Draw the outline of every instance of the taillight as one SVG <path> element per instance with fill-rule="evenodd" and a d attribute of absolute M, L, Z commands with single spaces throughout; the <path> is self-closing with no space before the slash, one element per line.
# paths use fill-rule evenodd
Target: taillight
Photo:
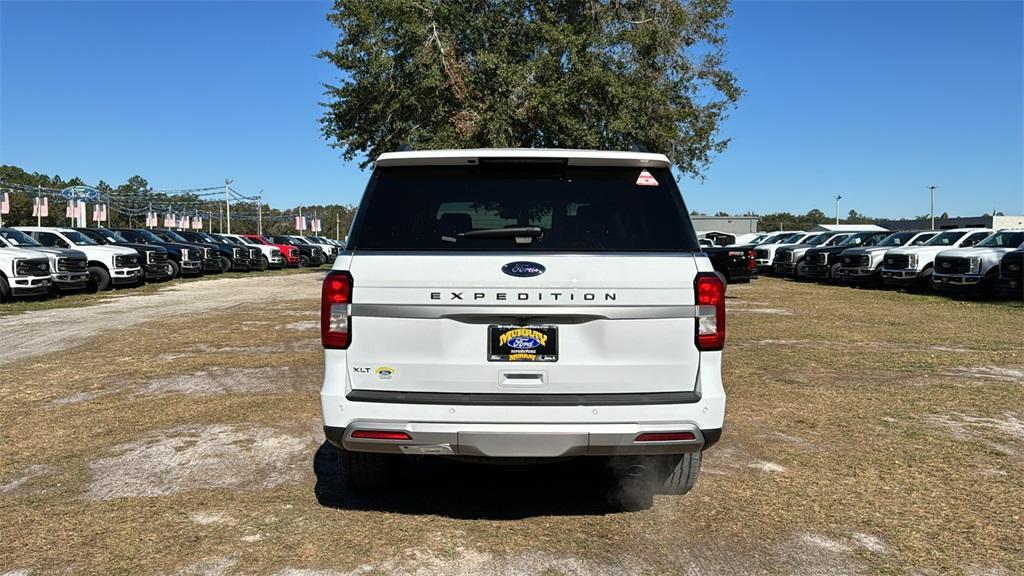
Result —
<path fill-rule="evenodd" d="M 352 297 L 353 280 L 351 274 L 347 271 L 331 271 L 325 278 L 322 288 L 321 311 L 321 336 L 323 348 L 332 349 L 346 349 L 351 344 L 351 325 L 350 308 Z"/>
<path fill-rule="evenodd" d="M 695 289 L 697 309 L 697 321 L 695 341 L 696 346 L 699 350 L 706 351 L 720 350 L 724 347 L 725 337 L 725 285 L 718 273 L 702 272 L 697 275 L 695 282 Z"/>
<path fill-rule="evenodd" d="M 748 270 L 756 270 L 756 256 L 753 249 L 748 251 Z"/>

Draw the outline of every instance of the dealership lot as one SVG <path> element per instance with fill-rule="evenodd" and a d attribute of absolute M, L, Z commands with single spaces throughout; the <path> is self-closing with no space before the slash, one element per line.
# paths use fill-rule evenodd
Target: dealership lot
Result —
<path fill-rule="evenodd" d="M 1018 303 L 961 301 L 929 295 L 806 284 L 770 278 L 729 288 L 728 342 L 724 371 L 730 402 L 723 441 L 707 452 L 703 476 L 689 496 L 659 496 L 652 509 L 622 514 L 607 507 L 602 471 L 570 462 L 545 468 L 483 467 L 434 461 L 406 466 L 404 489 L 371 497 L 352 498 L 338 488 L 332 449 L 323 443 L 317 394 L 323 362 L 318 337 L 320 272 L 287 275 L 222 278 L 177 284 L 80 308 L 28 311 L 0 317 L 0 526 L 0 571 L 160 574 L 644 574 L 1019 573 L 1024 570 L 1024 338 L 1024 308 Z"/>

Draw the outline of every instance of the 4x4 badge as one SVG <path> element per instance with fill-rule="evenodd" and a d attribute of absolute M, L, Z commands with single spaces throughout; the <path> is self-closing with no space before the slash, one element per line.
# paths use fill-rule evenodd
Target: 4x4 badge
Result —
<path fill-rule="evenodd" d="M 518 277 L 532 277 L 537 276 L 545 272 L 546 268 L 542 265 L 537 263 L 526 261 L 518 261 L 505 264 L 502 268 L 503 272 L 508 275 Z"/>

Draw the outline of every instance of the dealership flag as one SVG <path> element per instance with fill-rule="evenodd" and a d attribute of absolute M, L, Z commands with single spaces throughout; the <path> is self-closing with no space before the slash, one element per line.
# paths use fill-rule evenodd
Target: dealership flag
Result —
<path fill-rule="evenodd" d="M 190 228 L 190 217 L 186 215 L 181 217 L 180 221 L 178 223 L 178 227 L 184 229 Z"/>
<path fill-rule="evenodd" d="M 0 214 L 10 214 L 10 206 L 9 193 L 3 192 L 0 196 Z"/>
<path fill-rule="evenodd" d="M 94 222 L 100 222 L 107 221 L 107 204 L 95 204 L 93 208 L 93 217 Z"/>
<path fill-rule="evenodd" d="M 175 227 L 176 223 L 175 215 L 171 213 L 166 213 L 164 219 L 164 227 L 170 228 Z"/>
<path fill-rule="evenodd" d="M 38 197 L 38 196 L 34 199 L 33 212 L 32 216 L 35 217 L 39 216 L 44 217 L 48 217 L 48 197 Z"/>
<path fill-rule="evenodd" d="M 80 214 L 81 208 L 79 200 L 68 200 L 66 208 L 66 218 L 78 218 Z"/>
<path fill-rule="evenodd" d="M 305 231 L 307 228 L 307 220 L 305 216 L 295 216 L 295 228 L 300 231 Z"/>
<path fill-rule="evenodd" d="M 147 212 L 146 219 L 146 227 L 154 227 L 158 225 L 158 217 L 157 213 L 153 212 Z"/>
<path fill-rule="evenodd" d="M 193 221 L 193 228 L 199 230 L 201 230 L 203 226 L 203 222 L 202 217 L 198 216 L 196 216 Z"/>

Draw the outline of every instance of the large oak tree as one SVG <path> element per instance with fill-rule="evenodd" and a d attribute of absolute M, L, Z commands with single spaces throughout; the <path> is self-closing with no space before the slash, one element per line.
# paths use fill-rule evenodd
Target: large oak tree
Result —
<path fill-rule="evenodd" d="M 348 159 L 365 156 L 364 167 L 380 154 L 410 143 L 414 148 L 539 147 L 629 149 L 636 145 L 667 154 L 684 174 L 699 176 L 715 153 L 724 149 L 729 140 L 718 135 L 721 122 L 742 93 L 734 76 L 725 66 L 725 20 L 731 12 L 727 0 L 337 0 L 327 18 L 340 32 L 335 48 L 320 53 L 342 72 L 338 86 L 327 86 L 326 110 L 321 120 L 323 136 Z"/>

